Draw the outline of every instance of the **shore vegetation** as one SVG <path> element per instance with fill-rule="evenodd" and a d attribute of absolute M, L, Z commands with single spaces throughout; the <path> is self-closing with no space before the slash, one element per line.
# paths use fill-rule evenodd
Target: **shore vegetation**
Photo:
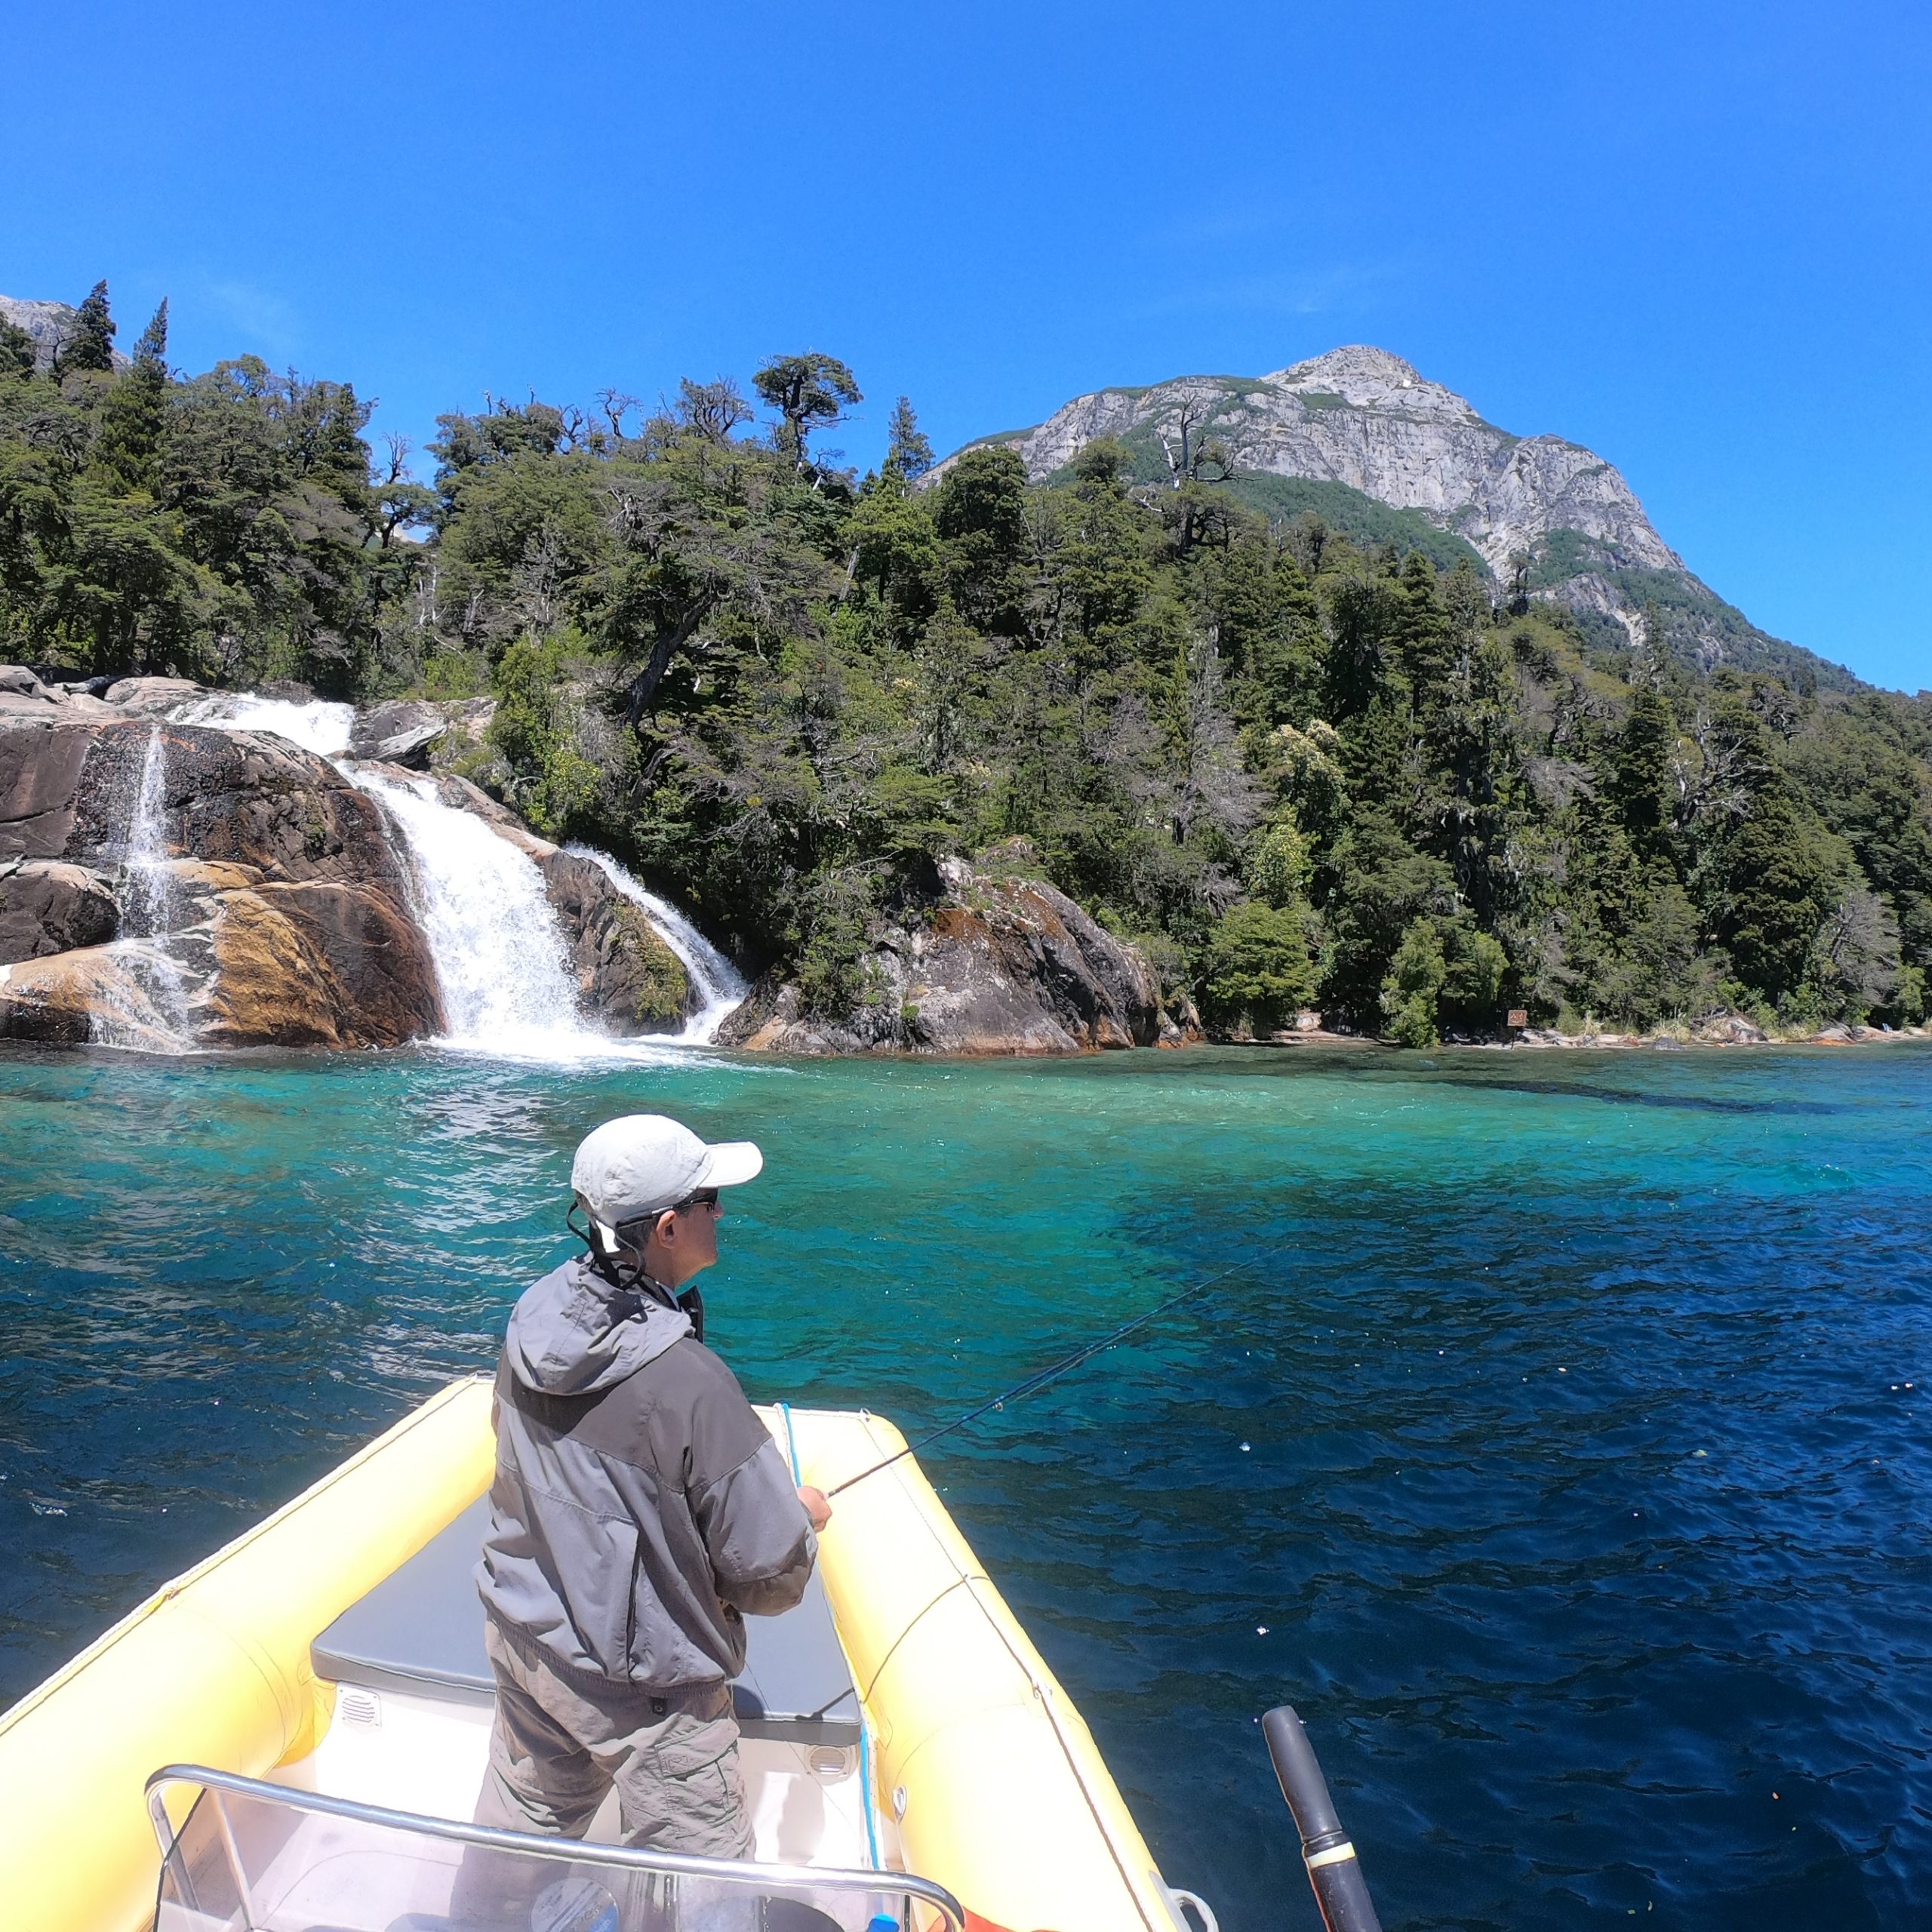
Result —
<path fill-rule="evenodd" d="M 426 451 L 368 441 L 369 406 L 348 383 L 301 377 L 244 355 L 194 375 L 169 367 L 165 304 L 122 361 L 105 285 L 50 368 L 23 331 L 0 322 L 0 655 L 66 678 L 168 673 L 238 688 L 292 679 L 331 698 L 494 697 L 494 719 L 468 771 L 552 837 L 608 848 L 678 897 L 753 971 L 781 971 L 828 1015 L 866 998 L 869 936 L 941 903 L 949 857 L 1017 853 L 1153 959 L 1170 992 L 1221 1031 L 1267 1034 L 1306 1010 L 1414 1046 L 1495 1033 L 1513 1008 L 1537 1023 L 1666 1029 L 1727 1009 L 1771 1027 L 1921 1020 L 1932 956 L 1932 700 L 1683 660 L 1642 624 L 1612 648 L 1558 606 L 1494 583 L 1456 548 L 1245 507 L 1213 444 L 1164 483 L 1135 484 L 1128 451 L 1096 441 L 1060 477 L 1035 483 L 1010 448 L 978 445 L 940 466 L 909 399 L 898 399 L 884 462 L 861 476 L 828 441 L 863 395 L 854 371 L 820 352 L 775 356 L 740 383 L 688 380 L 653 408 L 611 391 L 582 406 L 505 400 L 445 416 Z"/>

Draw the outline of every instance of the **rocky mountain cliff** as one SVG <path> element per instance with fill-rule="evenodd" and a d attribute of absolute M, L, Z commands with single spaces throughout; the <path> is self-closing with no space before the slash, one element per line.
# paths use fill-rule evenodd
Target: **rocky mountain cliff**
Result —
<path fill-rule="evenodd" d="M 980 440 L 1017 449 L 1036 481 L 1064 469 L 1090 441 L 1112 437 L 1128 448 L 1137 483 L 1154 489 L 1166 485 L 1209 441 L 1228 457 L 1229 487 L 1257 509 L 1280 518 L 1312 511 L 1331 526 L 1372 542 L 1392 537 L 1448 562 L 1459 553 L 1479 564 L 1501 595 L 1521 576 L 1530 595 L 1564 603 L 1604 642 L 1640 641 L 1646 611 L 1656 612 L 1670 648 L 1701 666 L 1807 669 L 1823 684 L 1855 685 L 1850 673 L 1762 632 L 1697 578 L 1659 535 L 1621 473 L 1591 451 L 1555 435 L 1519 437 L 1484 420 L 1469 402 L 1383 349 L 1352 345 L 1256 378 L 1188 376 L 1146 388 L 1106 389 L 1073 399 L 1038 427 Z"/>

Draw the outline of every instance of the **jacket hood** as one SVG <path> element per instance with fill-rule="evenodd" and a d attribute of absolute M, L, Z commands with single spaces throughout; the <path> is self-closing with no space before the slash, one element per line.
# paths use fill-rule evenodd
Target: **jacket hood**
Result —
<path fill-rule="evenodd" d="M 580 1258 L 564 1264 L 526 1289 L 512 1314 L 506 1336 L 505 1359 L 515 1379 L 532 1389 L 553 1395 L 583 1394 L 614 1386 L 693 1332 L 688 1318 L 643 1294 L 611 1287 Z"/>

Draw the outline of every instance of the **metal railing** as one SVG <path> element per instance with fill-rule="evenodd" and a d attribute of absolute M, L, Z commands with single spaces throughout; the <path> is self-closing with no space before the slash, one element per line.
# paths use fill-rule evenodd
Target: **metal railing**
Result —
<path fill-rule="evenodd" d="M 146 1782 L 146 1798 L 165 1866 L 173 1857 L 180 1838 L 168 1817 L 164 1795 L 169 1786 L 192 1784 L 213 1796 L 222 1844 L 239 1901 L 253 1922 L 246 1870 L 222 1798 L 229 1793 L 261 1803 L 487 1850 L 611 1870 L 622 1870 L 753 1889 L 761 1895 L 797 1891 L 831 1891 L 917 1900 L 939 1914 L 948 1932 L 965 1932 L 965 1910 L 949 1892 L 934 1881 L 906 1872 L 724 1860 L 578 1839 L 524 1833 L 400 1811 L 197 1766 L 176 1764 L 158 1769 Z M 903 1924 L 911 1932 L 909 1908 Z"/>

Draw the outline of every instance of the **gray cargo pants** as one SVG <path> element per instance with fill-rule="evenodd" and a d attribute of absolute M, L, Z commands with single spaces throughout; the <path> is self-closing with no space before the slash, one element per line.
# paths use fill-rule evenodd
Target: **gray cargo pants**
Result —
<path fill-rule="evenodd" d="M 474 1822 L 512 1831 L 582 1838 L 611 1789 L 617 1792 L 621 1843 L 718 1859 L 749 1860 L 753 1841 L 738 1755 L 738 1734 L 728 1683 L 654 1694 L 642 1690 L 613 1700 L 596 1697 L 511 1642 L 486 1618 L 485 1641 L 497 1681 L 496 1710 L 486 1770 Z M 559 1874 L 556 1867 L 537 1873 L 533 1861 L 472 1852 L 466 1855 L 452 1903 L 452 1916 L 481 1924 L 527 1924 L 532 1884 L 547 1887 Z"/>

